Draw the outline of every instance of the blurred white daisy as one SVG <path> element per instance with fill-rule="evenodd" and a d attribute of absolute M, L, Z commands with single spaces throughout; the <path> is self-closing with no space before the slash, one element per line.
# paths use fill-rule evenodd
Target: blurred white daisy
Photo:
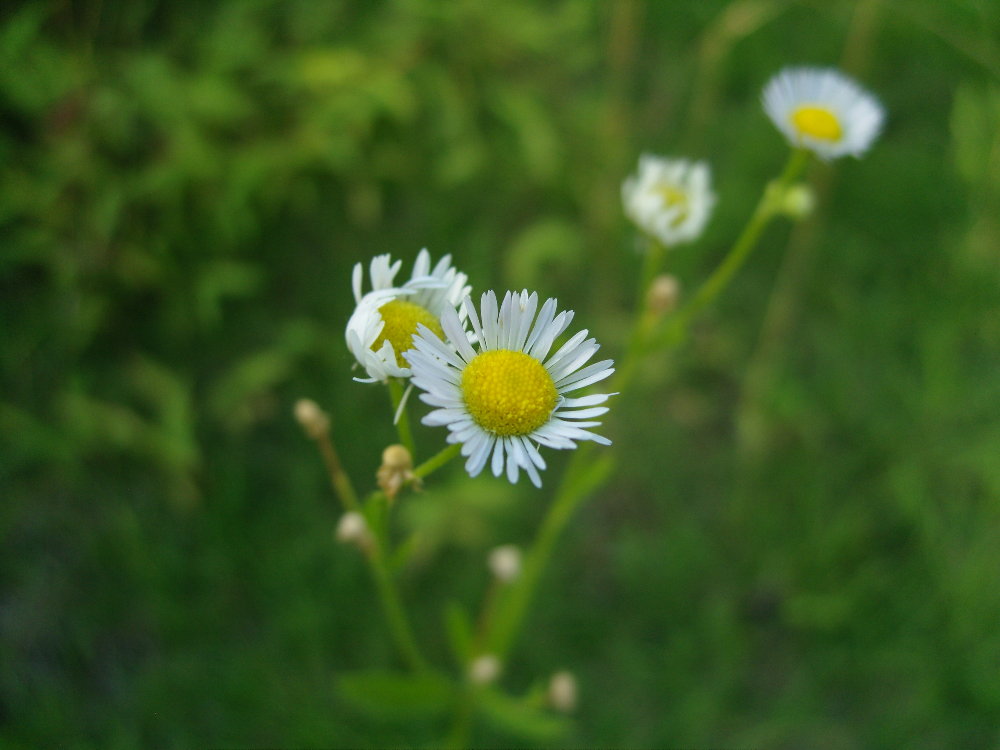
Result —
<path fill-rule="evenodd" d="M 683 159 L 668 159 L 646 154 L 640 157 L 638 173 L 626 179 L 622 186 L 622 197 L 625 213 L 641 229 L 668 247 L 696 239 L 702 232 L 714 206 L 715 197 L 711 189 L 711 176 L 709 166 L 704 162 L 693 162 Z"/>
<path fill-rule="evenodd" d="M 471 289 L 466 284 L 467 276 L 452 267 L 450 255 L 445 255 L 432 269 L 430 254 L 423 248 L 417 257 L 410 280 L 397 287 L 393 283 L 403 261 L 392 262 L 389 254 L 376 256 L 370 263 L 371 291 L 362 295 L 363 268 L 359 262 L 353 269 L 352 284 L 356 307 L 348 322 L 345 335 L 348 348 L 367 373 L 368 378 L 355 378 L 362 382 L 385 382 L 389 377 L 406 378 L 411 373 L 401 354 L 412 346 L 412 338 L 420 323 L 441 334 L 440 317 L 445 310 L 453 311 Z"/>
<path fill-rule="evenodd" d="M 763 105 L 767 114 L 793 146 L 809 149 L 825 160 L 847 155 L 860 156 L 868 149 L 881 130 L 885 111 L 877 99 L 839 71 L 828 69 L 803 67 L 783 70 L 769 81 L 763 92 Z"/>
<path fill-rule="evenodd" d="M 466 469 L 472 477 L 478 475 L 489 459 L 494 476 L 500 476 L 506 462 L 506 477 L 514 484 L 522 468 L 537 488 L 541 486 L 539 471 L 546 467 L 536 444 L 558 449 L 576 448 L 575 441 L 588 440 L 610 445 L 607 439 L 585 429 L 601 423 L 589 420 L 608 411 L 602 405 L 612 393 L 569 398 L 566 394 L 607 378 L 614 372 L 611 359 L 585 366 L 600 347 L 583 329 L 550 356 L 550 348 L 572 321 L 573 311 L 556 312 L 556 299 L 549 299 L 538 309 L 538 293 L 507 292 L 499 308 L 493 290 L 482 295 L 480 315 L 468 296 L 463 303 L 473 328 L 471 342 L 455 310 L 446 309 L 440 321 L 447 339 L 423 325 L 413 340 L 415 349 L 404 354 L 412 370 L 412 383 L 424 391 L 419 398 L 436 409 L 423 418 L 423 424 L 448 427 L 448 443 L 462 443 L 461 454 L 467 457 Z"/>

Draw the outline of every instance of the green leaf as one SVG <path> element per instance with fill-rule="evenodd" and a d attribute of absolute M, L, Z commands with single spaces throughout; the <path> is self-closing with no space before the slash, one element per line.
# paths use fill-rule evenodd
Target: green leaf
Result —
<path fill-rule="evenodd" d="M 451 648 L 459 666 L 463 667 L 471 660 L 473 653 L 473 631 L 471 621 L 465 608 L 456 601 L 450 601 L 445 608 L 444 614 L 445 626 Z"/>
<path fill-rule="evenodd" d="M 455 691 L 449 679 L 440 673 L 430 672 L 415 674 L 404 674 L 374 669 L 342 674 L 337 681 L 339 694 L 343 700 L 357 710 L 377 719 L 397 719 L 401 720 L 436 716 L 447 712 L 453 702 Z"/>
<path fill-rule="evenodd" d="M 495 690 L 485 690 L 480 695 L 479 706 L 483 717 L 497 728 L 531 741 L 550 741 L 565 736 L 572 726 L 569 719 L 546 712 L 527 700 L 514 698 Z"/>

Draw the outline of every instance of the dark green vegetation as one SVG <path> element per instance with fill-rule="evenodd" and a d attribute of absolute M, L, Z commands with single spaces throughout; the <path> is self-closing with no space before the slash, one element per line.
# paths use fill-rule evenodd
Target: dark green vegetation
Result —
<path fill-rule="evenodd" d="M 598 2 L 583 0 L 88 2 L 26 3 L 0 10 L 0 737 L 6 747 L 334 746 L 432 744 L 444 731 L 436 721 L 378 722 L 345 703 L 334 688 L 342 670 L 397 664 L 359 555 L 331 540 L 339 512 L 313 448 L 290 417 L 293 400 L 310 395 L 333 413 L 335 436 L 359 486 L 366 487 L 392 434 L 385 391 L 353 383 L 342 331 L 351 307 L 349 267 L 377 253 L 451 252 L 477 288 L 529 287 L 559 299 L 618 356 L 639 264 L 617 189 L 642 150 L 709 158 L 720 200 L 706 238 L 669 258 L 689 291 L 718 262 L 787 151 L 757 103 L 763 83 L 787 63 L 843 64 L 885 102 L 889 125 L 867 158 L 814 168 L 822 207 L 807 224 L 773 226 L 722 302 L 703 317 L 680 353 L 651 361 L 609 420 L 620 472 L 569 527 L 503 682 L 517 694 L 561 667 L 574 670 L 582 686 L 575 727 L 554 745 L 645 747 L 989 747 L 1000 741 L 1000 53 L 1000 14 L 992 0 Z M 527 542 L 550 494 L 485 479 L 470 483 L 456 464 L 399 505 L 400 524 L 423 529 L 428 544 L 400 580 L 426 650 L 447 663 L 441 613 L 451 597 L 474 609 L 486 583 L 484 551 L 496 543 Z M 476 746 L 541 743 L 481 723 Z M 429 429 L 418 434 L 427 456 L 444 437 Z M 544 481 L 551 490 L 563 460 L 557 455 Z"/>

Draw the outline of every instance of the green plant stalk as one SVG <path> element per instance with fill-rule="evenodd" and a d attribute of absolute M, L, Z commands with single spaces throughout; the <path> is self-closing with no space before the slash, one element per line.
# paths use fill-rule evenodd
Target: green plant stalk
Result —
<path fill-rule="evenodd" d="M 452 444 L 443 449 L 434 456 L 416 467 L 413 472 L 416 477 L 423 478 L 429 475 L 446 464 L 451 460 L 458 455 L 461 449 L 461 444 Z"/>
<path fill-rule="evenodd" d="M 671 348 L 682 341 L 690 323 L 697 314 L 715 300 L 742 266 L 756 245 L 765 228 L 781 209 L 776 202 L 800 174 L 806 165 L 810 154 L 806 149 L 794 149 L 783 171 L 777 180 L 768 185 L 761 197 L 749 221 L 723 260 L 686 306 L 673 317 L 661 336 L 655 342 L 657 348 Z"/>
<path fill-rule="evenodd" d="M 636 304 L 638 313 L 645 309 L 647 301 L 646 297 L 653 280 L 660 270 L 666 251 L 665 245 L 657 239 L 650 237 L 647 252 L 645 253 L 638 286 Z"/>
<path fill-rule="evenodd" d="M 389 378 L 388 387 L 391 400 L 396 429 L 400 442 L 410 453 L 415 458 L 415 444 L 409 421 L 408 411 L 405 407 L 400 410 L 400 404 L 405 394 L 406 388 L 401 380 L 397 378 Z M 398 419 L 395 417 L 398 411 Z"/>
<path fill-rule="evenodd" d="M 343 468 L 334 444 L 330 436 L 326 431 L 314 437 L 330 478 L 333 489 L 346 510 L 353 511 L 360 511 L 360 506 L 357 495 L 349 478 Z"/>
<path fill-rule="evenodd" d="M 411 628 L 400 598 L 388 568 L 384 550 L 380 541 L 372 535 L 371 541 L 366 550 L 367 556 L 386 620 L 396 645 L 401 655 L 411 669 L 415 671 L 425 671 L 428 665 L 421 652 Z"/>
<path fill-rule="evenodd" d="M 381 539 L 376 534 L 372 534 L 364 549 L 390 631 L 400 653 L 410 668 L 419 671 L 426 669 L 427 664 L 418 647 L 390 573 Z M 315 437 L 334 489 L 345 509 L 349 511 L 361 512 L 362 508 L 349 477 L 343 469 L 335 447 L 329 433 L 323 432 Z"/>
<path fill-rule="evenodd" d="M 556 542 L 563 529 L 587 493 L 574 490 L 579 486 L 570 481 L 578 468 L 585 465 L 593 446 L 587 444 L 576 451 L 565 472 L 555 499 L 544 519 L 530 551 L 526 556 L 521 574 L 499 602 L 492 625 L 489 629 L 488 650 L 503 662 L 513 643 Z"/>
<path fill-rule="evenodd" d="M 472 722 L 475 709 L 475 691 L 472 685 L 467 685 L 463 688 L 456 705 L 455 718 L 452 728 L 445 745 L 448 750 L 466 750 L 469 745 L 469 738 L 472 728 Z"/>

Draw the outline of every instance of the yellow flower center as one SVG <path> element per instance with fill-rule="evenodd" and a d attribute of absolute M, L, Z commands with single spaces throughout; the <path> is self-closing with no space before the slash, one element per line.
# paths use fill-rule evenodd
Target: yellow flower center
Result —
<path fill-rule="evenodd" d="M 444 333 L 437 318 L 424 307 L 402 299 L 395 299 L 379 307 L 379 312 L 384 322 L 384 327 L 371 347 L 374 352 L 380 350 L 386 340 L 391 343 L 396 355 L 397 364 L 401 367 L 408 367 L 408 364 L 402 356 L 403 352 L 413 348 L 412 340 L 417 331 L 417 324 L 422 323 L 444 340 Z"/>
<path fill-rule="evenodd" d="M 795 110 L 791 117 L 791 123 L 799 134 L 809 136 L 816 139 L 834 142 L 840 140 L 843 134 L 841 124 L 835 115 L 827 109 L 819 106 L 806 105 Z"/>
<path fill-rule="evenodd" d="M 660 183 L 656 185 L 655 190 L 663 200 L 664 208 L 670 209 L 675 208 L 679 209 L 677 214 L 674 219 L 669 224 L 675 228 L 682 224 L 687 217 L 689 212 L 689 198 L 687 193 L 673 185 L 666 183 Z"/>
<path fill-rule="evenodd" d="M 558 396 L 554 381 L 541 363 L 523 352 L 507 350 L 492 350 L 480 353 L 468 363 L 462 374 L 461 389 L 465 403 L 475 422 L 484 429 L 498 436 L 528 435 L 547 421 L 556 404 Z"/>

